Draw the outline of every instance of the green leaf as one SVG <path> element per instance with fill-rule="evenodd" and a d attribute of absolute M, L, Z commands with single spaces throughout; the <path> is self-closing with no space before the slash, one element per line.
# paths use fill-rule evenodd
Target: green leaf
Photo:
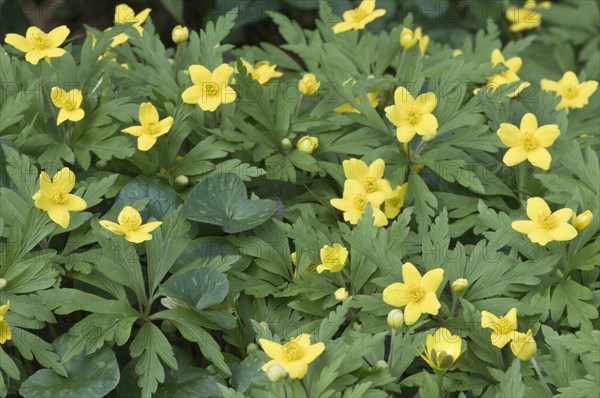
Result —
<path fill-rule="evenodd" d="M 187 272 L 174 275 L 165 282 L 162 286 L 162 293 L 167 296 L 182 301 L 195 310 L 200 311 L 219 303 L 223 302 L 229 290 L 229 282 L 224 274 L 209 268 L 198 268 Z"/>

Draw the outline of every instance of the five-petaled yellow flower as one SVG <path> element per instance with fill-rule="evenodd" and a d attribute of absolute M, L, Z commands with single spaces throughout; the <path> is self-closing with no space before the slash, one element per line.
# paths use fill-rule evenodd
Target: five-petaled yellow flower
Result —
<path fill-rule="evenodd" d="M 10 301 L 6 301 L 8 302 L 4 305 L 0 306 L 0 344 L 4 344 L 8 340 L 12 339 L 12 333 L 6 320 L 4 320 L 4 316 L 9 309 L 10 305 Z"/>
<path fill-rule="evenodd" d="M 212 71 L 201 65 L 190 65 L 189 72 L 193 85 L 185 90 L 182 94 L 182 98 L 185 103 L 192 104 L 196 104 L 204 111 L 215 111 L 220 104 L 227 104 L 235 101 L 237 95 L 233 88 L 229 85 L 229 80 L 235 69 L 226 64 L 222 64 Z"/>
<path fill-rule="evenodd" d="M 513 221 L 511 225 L 514 230 L 527 235 L 531 242 L 538 243 L 543 246 L 552 241 L 567 241 L 572 239 L 577 236 L 577 231 L 574 226 L 569 223 L 572 218 L 574 213 L 571 209 L 567 208 L 560 209 L 554 212 L 551 211 L 547 203 L 541 197 L 531 197 L 527 202 L 526 213 L 530 220 L 521 220 Z"/>
<path fill-rule="evenodd" d="M 505 154 L 502 161 L 508 166 L 513 166 L 527 160 L 533 165 L 541 168 L 545 170 L 549 169 L 552 158 L 550 154 L 546 148 L 550 147 L 558 137 L 560 133 L 558 125 L 554 124 L 539 126 L 535 115 L 531 113 L 526 113 L 521 120 L 520 127 L 507 123 L 502 123 L 497 133 L 503 144 L 510 148 Z"/>
<path fill-rule="evenodd" d="M 291 378 L 298 379 L 302 378 L 307 373 L 308 365 L 316 359 L 325 349 L 325 345 L 321 342 L 311 345 L 310 334 L 301 334 L 282 345 L 266 339 L 259 339 L 259 343 L 267 355 L 272 359 L 262 366 L 262 370 L 266 372 L 272 365 L 279 365 L 284 368 Z"/>
<path fill-rule="evenodd" d="M 335 108 L 333 112 L 342 113 L 362 113 L 358 109 L 349 103 L 345 103 Z M 377 107 L 379 103 L 379 98 L 380 90 L 376 90 L 375 92 L 367 93 L 367 97 L 370 103 L 373 108 Z M 356 97 L 355 100 L 357 104 L 361 104 L 361 99 L 358 97 Z"/>
<path fill-rule="evenodd" d="M 323 246 L 320 250 L 320 258 L 322 263 L 318 265 L 316 269 L 318 273 L 322 273 L 323 271 L 327 270 L 331 272 L 340 272 L 344 267 L 347 260 L 348 254 L 348 250 L 344 247 L 338 243 L 334 243 L 332 247 L 327 245 Z"/>
<path fill-rule="evenodd" d="M 34 26 L 28 27 L 25 37 L 17 34 L 10 33 L 6 35 L 5 42 L 25 53 L 25 57 L 26 61 L 34 65 L 38 64 L 39 60 L 60 57 L 64 55 L 66 51 L 60 47 L 69 35 L 70 31 L 65 24 L 54 29 L 48 33 L 43 32 L 42 30 Z"/>
<path fill-rule="evenodd" d="M 83 109 L 81 109 L 81 104 L 83 100 L 83 96 L 81 90 L 77 89 L 70 90 L 69 92 L 57 87 L 53 87 L 51 91 L 51 102 L 58 108 L 60 108 L 57 118 L 57 126 L 67 120 L 75 122 L 79 121 L 84 118 L 85 113 Z"/>
<path fill-rule="evenodd" d="M 421 54 L 424 55 L 429 42 L 429 36 L 422 34 L 422 29 L 419 27 L 414 30 L 404 27 L 403 28 L 400 34 L 400 42 L 403 48 L 408 49 L 413 48 L 418 42 L 421 52 Z"/>
<path fill-rule="evenodd" d="M 505 16 L 512 23 L 509 29 L 513 32 L 517 32 L 530 29 L 533 29 L 541 26 L 542 20 L 539 10 L 541 8 L 550 8 L 551 3 L 547 1 L 542 2 L 538 5 L 535 0 L 526 0 L 522 7 L 509 7 L 506 11 Z"/>
<path fill-rule="evenodd" d="M 524 361 L 530 360 L 533 356 L 534 357 L 537 351 L 537 345 L 530 329 L 526 333 L 516 332 L 512 342 L 510 344 L 510 348 L 514 355 L 520 359 Z"/>
<path fill-rule="evenodd" d="M 408 183 L 405 183 L 395 188 L 384 202 L 384 212 L 385 216 L 389 219 L 393 219 L 399 214 L 404 202 L 408 186 Z"/>
<path fill-rule="evenodd" d="M 491 62 L 493 66 L 501 64 L 507 68 L 506 70 L 493 75 L 487 78 L 487 88 L 492 91 L 505 84 L 509 84 L 521 80 L 517 74 L 522 65 L 522 59 L 519 57 L 513 57 L 507 60 L 504 57 L 499 49 L 494 49 L 491 54 Z M 531 84 L 528 82 L 522 82 L 513 92 L 506 94 L 511 98 L 516 96 L 524 89 Z"/>
<path fill-rule="evenodd" d="M 142 219 L 140 213 L 134 208 L 129 206 L 125 206 L 118 215 L 118 224 L 114 222 L 106 220 L 99 221 L 100 225 L 111 232 L 118 235 L 125 235 L 126 240 L 133 243 L 139 243 L 153 239 L 150 233 L 162 224 L 161 220 L 142 224 Z"/>
<path fill-rule="evenodd" d="M 448 329 L 442 327 L 437 329 L 434 334 L 428 334 L 424 346 L 424 353 L 420 356 L 435 370 L 444 373 L 452 369 L 466 351 L 462 351 L 462 341 L 460 336 L 452 334 Z"/>
<path fill-rule="evenodd" d="M 493 345 L 499 348 L 503 348 L 507 344 L 514 339 L 517 328 L 517 312 L 516 308 L 512 308 L 506 315 L 499 318 L 487 311 L 482 311 L 481 316 L 481 328 L 490 328 L 493 330 L 491 336 L 491 341 Z"/>
<path fill-rule="evenodd" d="M 151 9 L 147 8 L 136 14 L 132 8 L 126 4 L 120 4 L 116 6 L 115 11 L 114 22 L 117 24 L 133 23 L 133 27 L 138 31 L 140 35 L 143 35 L 143 29 L 142 25 L 150 14 Z M 111 46 L 114 47 L 119 45 L 127 41 L 130 37 L 125 33 L 121 33 L 114 37 Z"/>
<path fill-rule="evenodd" d="M 139 116 L 140 126 L 132 126 L 122 130 L 122 132 L 138 137 L 137 143 L 139 151 L 147 151 L 151 149 L 157 141 L 157 138 L 167 133 L 171 128 L 174 122 L 173 117 L 166 117 L 165 119 L 159 120 L 159 115 L 157 109 L 150 103 L 141 103 L 139 110 Z"/>
<path fill-rule="evenodd" d="M 69 168 L 65 167 L 54 175 L 52 180 L 45 171 L 42 171 L 39 179 L 40 185 L 40 190 L 34 194 L 32 198 L 35 202 L 35 207 L 47 212 L 52 221 L 64 228 L 68 227 L 70 220 L 70 211 L 83 211 L 87 206 L 86 201 L 80 197 L 70 193 L 74 186 L 76 178 L 74 173 Z"/>
<path fill-rule="evenodd" d="M 311 95 L 315 93 L 320 87 L 320 83 L 317 79 L 315 75 L 311 73 L 303 74 L 303 77 L 299 80 L 298 84 L 298 88 L 300 92 L 304 95 Z"/>
<path fill-rule="evenodd" d="M 350 30 L 360 30 L 365 28 L 366 24 L 371 22 L 377 18 L 378 18 L 386 14 L 386 9 L 375 9 L 376 5 L 376 0 L 363 0 L 357 8 L 343 12 L 343 22 L 338 22 L 332 29 L 335 34 L 336 34 Z"/>
<path fill-rule="evenodd" d="M 546 79 L 542 79 L 541 82 L 542 89 L 545 91 L 552 91 L 556 92 L 556 95 L 561 97 L 561 101 L 556 108 L 557 110 L 565 108 L 568 111 L 573 108 L 582 108 L 588 104 L 590 98 L 594 93 L 598 87 L 598 82 L 593 80 L 582 82 L 580 83 L 576 74 L 568 70 L 559 81 L 553 81 Z"/>
<path fill-rule="evenodd" d="M 438 300 L 436 293 L 443 280 L 444 269 L 438 268 L 429 271 L 422 276 L 412 263 L 406 262 L 402 267 L 403 283 L 394 283 L 384 289 L 383 294 L 383 301 L 387 304 L 397 307 L 407 306 L 404 310 L 405 321 L 407 325 L 411 325 L 417 322 L 422 313 L 427 313 L 436 316 L 441 305 Z"/>
<path fill-rule="evenodd" d="M 383 159 L 377 159 L 368 165 L 361 160 L 352 158 L 354 159 L 344 160 L 342 164 L 346 179 L 351 180 L 356 180 L 363 186 L 367 193 L 380 192 L 385 194 L 386 198 L 391 197 L 392 191 L 389 181 L 383 178 L 385 166 Z"/>
<path fill-rule="evenodd" d="M 434 137 L 437 133 L 438 123 L 437 119 L 432 113 L 437 104 L 437 99 L 435 94 L 430 92 L 419 95 L 416 99 L 403 87 L 398 87 L 394 93 L 394 104 L 385 108 L 386 116 L 397 128 L 396 131 L 397 138 L 400 142 L 405 143 L 410 142 L 416 133 L 424 137 L 423 138 L 428 140 Z"/>
<path fill-rule="evenodd" d="M 369 193 L 360 182 L 353 180 L 346 180 L 344 186 L 343 197 L 331 199 L 330 204 L 334 207 L 344 212 L 344 220 L 353 224 L 357 224 L 363 213 L 367 204 L 370 204 L 373 211 L 374 221 L 373 226 L 385 226 L 388 222 L 386 216 L 379 208 L 386 198 L 386 194 L 378 191 Z"/>
<path fill-rule="evenodd" d="M 255 65 L 250 64 L 250 63 L 242 58 L 241 57 L 241 61 L 245 68 L 247 72 L 254 80 L 258 81 L 261 85 L 265 84 L 273 78 L 277 78 L 283 76 L 282 72 L 276 70 L 277 65 L 273 64 L 272 66 L 268 61 L 260 61 L 255 63 Z"/>

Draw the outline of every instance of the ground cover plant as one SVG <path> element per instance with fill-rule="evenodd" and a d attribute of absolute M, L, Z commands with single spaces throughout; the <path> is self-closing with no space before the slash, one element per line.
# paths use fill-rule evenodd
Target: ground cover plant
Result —
<path fill-rule="evenodd" d="M 257 2 L 284 43 L 228 44 L 228 37 L 249 2 L 241 2 L 198 30 L 176 25 L 170 42 L 161 41 L 153 23 L 154 11 L 138 3 L 116 5 L 113 24 L 73 37 L 65 24 L 45 31 L 35 26 L 5 35 L 0 53 L 0 395 L 32 397 L 191 397 L 595 397 L 600 389 L 599 273 L 600 187 L 599 139 L 600 7 L 592 1 L 520 2 L 304 2 L 313 17 L 309 28 L 264 2 Z M 455 9 L 461 21 L 448 23 Z M 436 18 L 442 21 L 430 38 Z"/>

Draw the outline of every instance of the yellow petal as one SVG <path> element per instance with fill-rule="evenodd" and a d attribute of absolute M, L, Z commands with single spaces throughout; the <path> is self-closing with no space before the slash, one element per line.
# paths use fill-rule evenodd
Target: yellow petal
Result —
<path fill-rule="evenodd" d="M 62 25 L 54 29 L 48 33 L 49 47 L 57 47 L 61 46 L 68 36 L 70 31 L 66 25 Z"/>
<path fill-rule="evenodd" d="M 140 213 L 134 208 L 130 206 L 125 206 L 120 212 L 118 216 L 118 221 L 121 226 L 128 224 L 135 228 L 139 227 L 142 223 L 142 219 Z"/>
<path fill-rule="evenodd" d="M 430 291 L 425 295 L 419 304 L 422 312 L 427 313 L 433 315 L 438 315 L 438 310 L 442 307 L 435 293 Z"/>
<path fill-rule="evenodd" d="M 491 61 L 494 66 L 500 63 L 502 63 L 504 62 L 504 58 L 500 50 L 498 49 L 494 49 L 491 54 Z"/>
<path fill-rule="evenodd" d="M 408 289 L 406 285 L 402 283 L 394 283 L 386 287 L 383 291 L 383 301 L 387 304 L 397 307 L 405 306 L 409 301 L 408 293 Z"/>
<path fill-rule="evenodd" d="M 436 117 L 432 114 L 424 114 L 421 115 L 418 123 L 414 127 L 417 134 L 425 136 L 429 135 L 433 135 L 437 134 L 438 122 Z"/>
<path fill-rule="evenodd" d="M 330 200 L 330 204 L 337 209 L 343 211 L 347 211 L 353 208 L 353 204 L 351 200 L 336 198 Z"/>
<path fill-rule="evenodd" d="M 401 86 L 395 90 L 394 94 L 394 98 L 395 104 L 399 104 L 408 106 L 412 106 L 415 102 L 413 96 L 409 93 L 407 89 Z"/>
<path fill-rule="evenodd" d="M 32 45 L 29 40 L 28 40 L 23 36 L 16 34 L 10 33 L 5 36 L 5 43 L 10 45 L 21 51 L 26 53 L 32 50 Z"/>
<path fill-rule="evenodd" d="M 493 331 L 491 335 L 491 343 L 495 346 L 499 348 L 502 348 L 511 341 L 512 337 L 511 336 L 515 333 L 504 334 L 500 334 L 495 331 Z"/>
<path fill-rule="evenodd" d="M 481 327 L 484 328 L 490 328 L 499 321 L 499 318 L 497 317 L 493 314 L 487 311 L 481 311 Z"/>
<path fill-rule="evenodd" d="M 10 307 L 10 300 L 8 300 L 6 304 L 0 306 L 0 317 L 2 317 L 6 314 Z"/>
<path fill-rule="evenodd" d="M 166 134 L 170 130 L 173 125 L 174 121 L 173 117 L 168 117 L 158 122 L 158 131 L 155 135 L 155 137 L 157 137 Z"/>
<path fill-rule="evenodd" d="M 69 116 L 68 119 L 74 122 L 76 122 L 81 120 L 84 118 L 85 114 L 84 110 L 80 108 L 76 109 L 73 109 L 75 110 L 69 112 Z"/>
<path fill-rule="evenodd" d="M 435 293 L 443 281 L 444 271 L 442 268 L 437 268 L 427 272 L 423 276 L 420 284 L 423 289 L 428 292 L 433 292 Z"/>
<path fill-rule="evenodd" d="M 32 50 L 28 52 L 27 52 L 25 56 L 26 61 L 34 65 L 38 64 L 39 60 L 43 59 L 46 56 L 44 52 L 39 50 Z"/>
<path fill-rule="evenodd" d="M 157 110 L 151 103 L 147 102 L 141 104 L 139 110 L 139 119 L 142 126 L 146 124 L 153 123 L 158 123 L 159 119 L 159 115 Z"/>
<path fill-rule="evenodd" d="M 290 377 L 294 379 L 300 379 L 305 376 L 308 368 L 307 364 L 301 360 L 298 360 L 285 363 L 284 368 Z"/>
<path fill-rule="evenodd" d="M 429 92 L 419 95 L 415 100 L 415 106 L 420 113 L 425 114 L 431 113 L 435 108 L 437 104 L 437 99 L 434 93 Z"/>
<path fill-rule="evenodd" d="M 137 142 L 137 146 L 140 151 L 147 151 L 151 149 L 157 141 L 157 138 L 148 134 L 141 134 L 138 138 Z"/>
<path fill-rule="evenodd" d="M 385 164 L 383 160 L 381 159 L 377 159 L 371 163 L 368 167 L 368 175 L 373 178 L 378 180 L 382 178 L 383 178 L 385 168 Z"/>
<path fill-rule="evenodd" d="M 142 131 L 142 126 L 132 126 L 125 129 L 120 130 L 125 133 L 130 134 L 134 136 L 140 136 L 143 130 Z"/>
<path fill-rule="evenodd" d="M 571 71 L 567 71 L 563 76 L 560 81 L 561 85 L 565 86 L 570 85 L 576 86 L 579 85 L 579 81 L 576 74 L 575 73 Z"/>
<path fill-rule="evenodd" d="M 233 68 L 226 64 L 222 64 L 216 68 L 212 73 L 212 81 L 216 83 L 221 87 L 226 86 L 228 82 L 230 77 L 234 72 Z"/>
<path fill-rule="evenodd" d="M 191 65 L 189 68 L 190 77 L 194 85 L 202 87 L 202 85 L 206 83 L 211 81 L 212 75 L 211 71 L 205 67 L 201 65 Z"/>
<path fill-rule="evenodd" d="M 519 71 L 522 65 L 522 59 L 519 57 L 514 57 L 505 61 L 504 64 L 511 72 L 516 73 Z"/>
<path fill-rule="evenodd" d="M 359 195 L 365 195 L 365 190 L 363 186 L 358 181 L 350 179 L 347 179 L 344 184 L 344 191 L 343 196 L 346 198 L 353 198 Z"/>
<path fill-rule="evenodd" d="M 237 97 L 237 93 L 236 92 L 231 86 L 226 86 L 223 90 L 220 100 L 222 104 L 228 104 L 235 101 Z"/>
<path fill-rule="evenodd" d="M 510 322 L 511 328 L 512 330 L 516 330 L 518 325 L 517 324 L 517 309 L 515 308 L 511 308 L 507 313 L 504 318 L 508 320 Z"/>
<path fill-rule="evenodd" d="M 199 86 L 194 85 L 186 89 L 182 94 L 182 99 L 184 103 L 191 104 L 198 104 L 203 96 L 203 91 L 201 87 Z"/>
<path fill-rule="evenodd" d="M 78 108 L 79 108 L 83 100 L 83 98 L 82 91 L 78 89 L 72 89 L 68 94 L 68 98 L 70 98 L 75 104 L 77 109 Z"/>
<path fill-rule="evenodd" d="M 422 313 L 419 305 L 416 304 L 412 302 L 408 302 L 404 310 L 404 318 L 406 325 L 411 325 L 417 322 L 420 317 Z"/>
<path fill-rule="evenodd" d="M 548 170 L 552 159 L 550 154 L 547 149 L 540 147 L 528 152 L 528 159 L 531 164 L 544 170 Z"/>
<path fill-rule="evenodd" d="M 44 193 L 49 194 L 51 193 L 52 185 L 52 180 L 49 176 L 45 171 L 42 171 L 39 178 L 40 188 Z"/>
<path fill-rule="evenodd" d="M 68 211 L 65 207 L 58 205 L 53 205 L 48 208 L 47 211 L 49 218 L 57 224 L 64 228 L 68 227 L 70 220 L 70 215 Z"/>
<path fill-rule="evenodd" d="M 582 83 L 581 83 L 578 88 L 580 96 L 586 98 L 586 99 L 592 96 L 595 91 L 597 90 L 599 83 L 596 81 L 587 81 Z"/>
<path fill-rule="evenodd" d="M 533 133 L 538 129 L 538 124 L 537 119 L 534 114 L 530 113 L 526 113 L 521 120 L 520 129 L 522 132 L 526 132 Z"/>
<path fill-rule="evenodd" d="M 12 333 L 7 322 L 3 320 L 0 320 L 0 344 L 4 344 L 7 340 L 11 340 L 12 338 Z"/>
<path fill-rule="evenodd" d="M 573 216 L 573 210 L 569 208 L 564 208 L 558 210 L 553 213 L 553 217 L 556 222 L 559 223 L 569 223 Z"/>
<path fill-rule="evenodd" d="M 136 230 L 139 232 L 146 233 L 150 233 L 164 223 L 160 221 L 153 221 L 155 222 L 150 222 L 142 225 Z"/>
<path fill-rule="evenodd" d="M 533 136 L 542 147 L 548 147 L 553 144 L 560 134 L 560 131 L 557 124 L 550 124 L 539 127 L 534 133 Z"/>
<path fill-rule="evenodd" d="M 503 143 L 505 145 L 509 147 L 515 147 L 520 145 L 521 132 L 517 126 L 507 123 L 501 123 L 499 128 L 497 134 Z"/>
<path fill-rule="evenodd" d="M 125 233 L 125 239 L 130 242 L 133 243 L 143 243 L 141 242 L 152 240 L 152 235 L 150 234 L 144 233 L 137 231 L 131 231 Z"/>
<path fill-rule="evenodd" d="M 401 122 L 401 118 L 400 111 L 397 105 L 392 105 L 384 108 L 384 110 L 388 119 L 393 125 L 398 126 Z"/>
<path fill-rule="evenodd" d="M 39 28 L 35 26 L 31 26 L 27 29 L 26 34 L 26 36 L 27 40 L 31 42 L 36 37 L 45 35 L 45 32 L 44 32 Z"/>
<path fill-rule="evenodd" d="M 128 23 L 135 22 L 135 13 L 133 9 L 126 4 L 120 4 L 116 6 L 115 11 L 114 21 L 117 23 Z"/>
<path fill-rule="evenodd" d="M 521 146 L 517 146 L 509 149 L 505 154 L 503 158 L 503 162 L 508 166 L 513 166 L 522 162 L 527 159 L 528 152 Z"/>
<path fill-rule="evenodd" d="M 342 22 L 340 22 L 333 26 L 332 30 L 334 34 L 336 34 L 344 32 L 350 30 L 355 26 L 354 22 L 346 21 Z"/>
<path fill-rule="evenodd" d="M 377 227 L 382 227 L 387 225 L 388 224 L 388 220 L 384 213 L 379 209 L 374 207 L 373 212 L 374 221 L 373 225 Z"/>
<path fill-rule="evenodd" d="M 259 338 L 259 343 L 267 355 L 272 358 L 276 359 L 283 358 L 282 345 L 266 339 L 262 338 L 260 340 Z"/>
<path fill-rule="evenodd" d="M 87 208 L 87 204 L 85 200 L 78 196 L 73 194 L 68 194 L 67 197 L 66 201 L 61 204 L 68 210 L 71 211 L 81 211 L 86 209 Z"/>
<path fill-rule="evenodd" d="M 538 197 L 532 197 L 527 200 L 526 212 L 528 217 L 532 220 L 536 220 L 538 216 L 543 215 L 550 215 L 551 211 L 547 203 L 542 198 Z"/>
<path fill-rule="evenodd" d="M 53 177 L 52 181 L 54 185 L 53 187 L 61 191 L 66 193 L 71 192 L 74 186 L 76 179 L 75 175 L 69 168 L 65 167 L 57 172 Z"/>
<path fill-rule="evenodd" d="M 542 90 L 547 91 L 559 91 L 560 89 L 560 85 L 558 82 L 549 80 L 550 79 L 543 79 L 542 78 L 541 83 Z"/>
<path fill-rule="evenodd" d="M 396 130 L 396 135 L 398 140 L 402 143 L 406 143 L 410 142 L 415 135 L 416 133 L 415 126 L 411 124 L 403 124 L 399 126 L 398 126 Z"/>
<path fill-rule="evenodd" d="M 305 352 L 303 358 L 302 358 L 306 363 L 310 363 L 314 361 L 325 349 L 325 347 L 324 343 L 320 342 L 305 348 Z"/>
<path fill-rule="evenodd" d="M 405 284 L 421 286 L 422 277 L 419 272 L 413 264 L 409 262 L 405 262 L 402 266 L 403 281 Z"/>
<path fill-rule="evenodd" d="M 364 0 L 359 4 L 358 9 L 360 9 L 366 14 L 368 14 L 372 13 L 375 9 L 376 1 L 374 0 Z"/>
<path fill-rule="evenodd" d="M 290 340 L 291 341 L 292 341 L 299 344 L 302 349 L 305 349 L 309 347 L 311 343 L 310 335 L 306 333 L 304 333 Z"/>
<path fill-rule="evenodd" d="M 549 232 L 553 240 L 560 241 L 567 241 L 572 239 L 577 236 L 577 231 L 571 224 L 563 223 L 552 229 L 550 232 Z"/>
<path fill-rule="evenodd" d="M 541 244 L 539 245 L 544 246 L 549 242 L 553 240 L 552 233 L 551 235 L 548 231 L 541 229 L 537 229 L 527 235 L 531 242 Z"/>
<path fill-rule="evenodd" d="M 135 17 L 136 22 L 135 25 L 141 25 L 146 20 L 149 15 L 151 11 L 151 9 L 150 8 L 146 8 L 137 14 Z"/>
<path fill-rule="evenodd" d="M 122 235 L 125 233 L 122 227 L 118 224 L 111 221 L 106 220 L 103 220 L 99 221 L 99 224 L 106 229 L 111 232 L 118 235 Z"/>
<path fill-rule="evenodd" d="M 366 163 L 358 159 L 353 159 L 348 160 L 344 160 L 342 164 L 344 172 L 346 179 L 351 179 L 360 181 L 364 179 L 368 176 L 369 172 L 369 168 Z"/>
<path fill-rule="evenodd" d="M 529 220 L 518 220 L 512 222 L 511 227 L 518 232 L 526 234 L 528 234 L 539 228 L 537 224 L 533 221 Z"/>
<path fill-rule="evenodd" d="M 70 119 L 71 112 L 65 109 L 61 109 L 58 114 L 57 117 L 57 123 L 56 121 L 57 127 L 65 121 Z"/>

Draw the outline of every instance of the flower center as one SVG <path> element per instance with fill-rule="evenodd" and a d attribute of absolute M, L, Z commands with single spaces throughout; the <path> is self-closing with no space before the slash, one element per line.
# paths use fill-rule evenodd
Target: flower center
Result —
<path fill-rule="evenodd" d="M 376 191 L 376 179 L 373 177 L 367 177 L 365 181 L 364 182 L 364 186 L 366 190 L 368 193 L 372 193 Z"/>
<path fill-rule="evenodd" d="M 573 85 L 569 85 L 563 88 L 562 94 L 563 98 L 569 99 L 573 99 L 577 97 L 579 93 L 579 91 L 577 87 Z"/>
<path fill-rule="evenodd" d="M 216 95 L 219 91 L 219 87 L 217 83 L 213 82 L 206 82 L 204 88 L 207 95 L 212 96 Z"/>
<path fill-rule="evenodd" d="M 355 208 L 361 211 L 363 211 L 366 206 L 367 202 L 366 197 L 363 195 L 358 195 L 354 197 L 353 201 Z"/>
<path fill-rule="evenodd" d="M 544 215 L 540 215 L 538 218 L 538 223 L 543 229 L 547 230 L 551 230 L 555 227 L 556 223 L 556 222 L 552 214 L 546 214 Z"/>
<path fill-rule="evenodd" d="M 145 125 L 145 130 L 146 134 L 151 135 L 152 135 L 156 134 L 157 130 L 157 125 L 159 124 L 155 122 L 151 122 L 146 124 Z"/>
<path fill-rule="evenodd" d="M 506 334 L 512 331 L 511 323 L 507 318 L 503 317 L 501 317 L 498 321 L 496 325 L 497 333 L 502 334 Z"/>
<path fill-rule="evenodd" d="M 416 286 L 414 286 L 409 289 L 409 294 L 408 292 L 409 297 L 412 302 L 417 302 L 421 301 L 425 294 L 424 290 L 420 287 Z"/>
<path fill-rule="evenodd" d="M 396 197 L 387 200 L 387 204 L 392 207 L 398 207 L 400 203 L 400 198 Z"/>
<path fill-rule="evenodd" d="M 64 109 L 71 111 L 77 108 L 74 101 L 68 100 L 65 102 Z"/>
<path fill-rule="evenodd" d="M 62 190 L 56 189 L 57 188 L 52 188 L 51 190 L 50 197 L 53 203 L 58 204 L 64 203 L 66 201 L 68 193 L 67 193 Z"/>
<path fill-rule="evenodd" d="M 35 49 L 40 50 L 46 49 L 49 45 L 49 41 L 46 34 L 42 33 L 35 33 L 32 38 L 31 43 Z"/>
<path fill-rule="evenodd" d="M 407 120 L 409 124 L 417 124 L 419 120 L 419 115 L 414 111 L 412 110 L 407 113 Z"/>
<path fill-rule="evenodd" d="M 285 358 L 286 359 L 290 361 L 300 359 L 303 355 L 303 351 L 299 344 L 295 342 L 289 342 L 283 345 L 283 354 Z"/>
<path fill-rule="evenodd" d="M 533 135 L 534 134 L 530 133 L 527 132 L 522 135 L 521 140 L 521 145 L 525 150 L 529 151 L 534 149 L 538 147 L 538 143 L 536 139 Z"/>
<path fill-rule="evenodd" d="M 137 230 L 139 226 L 139 222 L 137 218 L 138 217 L 130 216 L 124 216 L 121 221 L 121 226 L 127 231 L 132 231 Z"/>

